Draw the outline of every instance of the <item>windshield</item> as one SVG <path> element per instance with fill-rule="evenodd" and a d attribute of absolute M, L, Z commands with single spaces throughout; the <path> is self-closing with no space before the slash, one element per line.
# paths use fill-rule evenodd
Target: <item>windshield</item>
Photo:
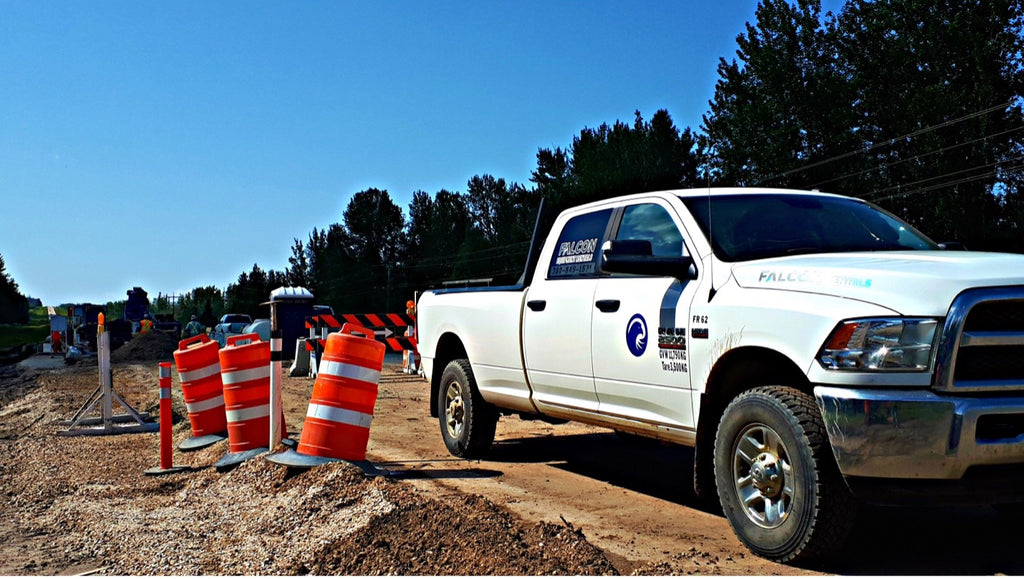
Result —
<path fill-rule="evenodd" d="M 251 319 L 248 315 L 240 314 L 225 314 L 222 318 L 220 322 L 225 324 L 244 323 L 250 323 Z"/>
<path fill-rule="evenodd" d="M 719 259 L 732 262 L 799 254 L 844 252 L 939 249 L 935 243 L 906 223 L 876 206 L 853 198 L 776 193 L 680 197 L 698 223 L 705 236 L 711 240 L 714 253 Z M 709 223 L 713 224 L 713 233 L 709 234 Z"/>

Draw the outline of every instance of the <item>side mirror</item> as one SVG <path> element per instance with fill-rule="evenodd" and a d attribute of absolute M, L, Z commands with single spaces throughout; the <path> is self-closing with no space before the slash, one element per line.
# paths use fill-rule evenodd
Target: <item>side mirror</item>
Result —
<path fill-rule="evenodd" d="M 696 279 L 696 271 L 693 259 L 688 256 L 658 256 L 652 255 L 652 246 L 650 240 L 611 240 L 606 242 L 602 248 L 602 270 L 607 272 L 654 276 L 666 276 L 684 280 Z"/>

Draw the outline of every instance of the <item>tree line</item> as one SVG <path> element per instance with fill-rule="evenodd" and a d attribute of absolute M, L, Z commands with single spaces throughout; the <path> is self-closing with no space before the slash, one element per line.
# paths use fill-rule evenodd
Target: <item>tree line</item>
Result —
<path fill-rule="evenodd" d="M 27 298 L 21 294 L 18 285 L 6 270 L 6 265 L 1 253 L 0 256 L 0 324 L 26 324 L 29 320 L 29 303 Z"/>
<path fill-rule="evenodd" d="M 264 270 L 256 263 L 222 291 L 214 286 L 196 288 L 177 301 L 181 318 L 199 314 L 209 326 L 226 311 L 265 317 L 269 291 L 286 284 L 310 288 L 318 301 L 345 312 L 400 311 L 416 291 L 455 280 L 481 280 L 494 285 L 516 282 L 522 271 L 540 200 L 552 211 L 621 194 L 665 189 L 722 186 L 816 189 L 871 200 L 941 241 L 962 241 L 968 248 L 1024 252 L 1024 141 L 1024 17 L 1023 0 L 848 0 L 837 14 L 822 12 L 820 0 L 761 0 L 751 21 L 737 38 L 735 56 L 720 58 L 715 92 L 699 128 L 676 127 L 668 110 L 657 110 L 648 121 L 637 110 L 632 121 L 583 128 L 566 147 L 539 148 L 528 185 L 485 174 L 471 177 L 463 191 L 414 192 L 405 213 L 386 190 L 371 188 L 353 194 L 338 223 L 294 239 L 288 264 L 281 270 Z"/>

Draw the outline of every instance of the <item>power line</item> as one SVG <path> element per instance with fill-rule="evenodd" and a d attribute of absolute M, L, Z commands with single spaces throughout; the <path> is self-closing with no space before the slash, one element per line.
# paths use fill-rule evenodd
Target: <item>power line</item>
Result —
<path fill-rule="evenodd" d="M 807 186 L 810 190 L 825 184 L 858 176 L 878 170 L 890 168 L 905 163 L 921 159 L 932 155 L 945 153 L 956 149 L 983 141 L 1012 134 L 1024 130 L 1024 125 L 1010 129 L 991 135 L 981 137 L 962 143 L 947 147 L 941 147 L 935 150 L 917 155 L 916 156 L 887 163 L 852 173 L 818 182 Z"/>
<path fill-rule="evenodd" d="M 875 202 L 881 202 L 895 200 L 919 194 L 979 181 L 985 180 L 999 176 L 1000 171 L 1016 171 L 1024 169 L 1024 164 L 1007 167 L 998 167 L 988 172 L 981 174 L 969 176 L 959 180 L 936 184 L 916 190 L 903 192 L 885 197 L 874 199 Z M 986 166 L 981 166 L 974 169 L 988 167 Z"/>
<path fill-rule="evenodd" d="M 1004 110 L 1013 104 L 1014 100 L 1010 100 L 1003 103 L 972 113 L 934 125 L 922 128 L 904 135 L 875 143 L 862 148 L 782 172 L 768 178 L 759 180 L 755 184 L 757 185 L 817 167 L 857 155 L 864 154 L 884 146 L 890 146 L 899 141 L 906 140 L 956 124 L 974 118 L 986 115 L 999 110 Z"/>
<path fill-rule="evenodd" d="M 917 185 L 940 179 L 944 179 L 972 171 L 991 168 L 1024 159 L 1024 154 L 1013 158 L 1003 159 L 989 163 L 952 172 L 942 175 L 925 178 L 915 182 L 898 185 L 874 191 L 864 197 L 867 199 L 872 200 L 878 199 L 878 196 L 886 192 L 900 189 L 906 187 L 908 188 Z M 941 186 L 947 186 L 946 183 Z"/>

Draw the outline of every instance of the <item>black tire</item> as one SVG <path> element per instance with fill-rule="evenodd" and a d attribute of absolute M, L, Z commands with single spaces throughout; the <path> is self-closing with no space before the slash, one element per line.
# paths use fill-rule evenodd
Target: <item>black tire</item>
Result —
<path fill-rule="evenodd" d="M 789 387 L 767 386 L 746 391 L 735 398 L 724 411 L 715 440 L 714 470 L 719 498 L 724 513 L 741 542 L 755 554 L 773 561 L 790 563 L 823 559 L 835 551 L 846 539 L 854 523 L 857 505 L 836 466 L 819 410 L 812 396 Z"/>
<path fill-rule="evenodd" d="M 465 359 L 452 360 L 445 368 L 440 379 L 438 398 L 438 417 L 443 440 L 450 453 L 461 458 L 479 458 L 485 455 L 492 445 L 499 416 L 498 409 L 484 400 L 479 393 L 469 361 Z"/>

